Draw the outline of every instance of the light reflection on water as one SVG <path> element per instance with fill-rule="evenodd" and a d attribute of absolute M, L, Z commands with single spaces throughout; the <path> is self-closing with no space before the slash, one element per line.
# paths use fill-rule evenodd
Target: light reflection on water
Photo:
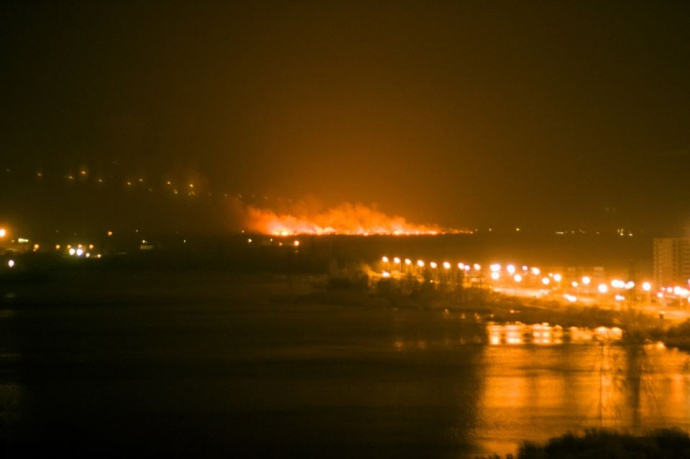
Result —
<path fill-rule="evenodd" d="M 523 440 L 542 441 L 570 430 L 578 430 L 589 427 L 605 427 L 637 432 L 652 428 L 671 427 L 690 428 L 690 378 L 687 355 L 654 346 L 627 346 L 603 344 L 546 346 L 490 346 L 483 348 L 482 369 L 483 390 L 480 396 L 476 431 L 478 436 L 492 443 L 498 441 L 517 444 Z"/>
<path fill-rule="evenodd" d="M 127 441 L 139 448 L 147 444 L 158 451 L 175 438 L 174 451 L 192 451 L 200 446 L 223 453 L 238 447 L 256 456 L 296 450 L 304 456 L 453 457 L 512 452 L 522 440 L 541 440 L 576 429 L 600 426 L 630 429 L 661 427 L 690 428 L 690 384 L 687 355 L 670 350 L 606 344 L 549 344 L 489 345 L 488 331 L 471 317 L 444 316 L 441 312 L 303 304 L 278 304 L 246 299 L 246 289 L 235 295 L 225 282 L 223 296 L 198 301 L 198 296 L 157 299 L 155 292 L 104 303 L 64 301 L 4 307 L 14 313 L 1 316 L 3 353 L 12 357 L 0 377 L 0 417 L 5 441 L 16 442 L 12 432 L 24 432 L 31 443 L 52 435 L 53 441 L 77 431 L 102 443 Z"/>

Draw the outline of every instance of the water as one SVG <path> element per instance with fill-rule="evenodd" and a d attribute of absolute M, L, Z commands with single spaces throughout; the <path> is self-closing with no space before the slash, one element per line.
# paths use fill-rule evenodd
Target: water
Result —
<path fill-rule="evenodd" d="M 227 456 L 456 457 L 513 452 L 521 440 L 539 440 L 589 426 L 609 426 L 632 430 L 651 427 L 690 427 L 690 377 L 685 354 L 654 347 L 579 345 L 488 345 L 484 327 L 467 318 L 430 311 L 269 301 L 277 295 L 310 288 L 296 279 L 243 277 L 224 273 L 93 273 L 71 272 L 47 284 L 4 286 L 0 317 L 0 438 L 12 457 L 40 451 L 103 456 L 129 454 Z"/>

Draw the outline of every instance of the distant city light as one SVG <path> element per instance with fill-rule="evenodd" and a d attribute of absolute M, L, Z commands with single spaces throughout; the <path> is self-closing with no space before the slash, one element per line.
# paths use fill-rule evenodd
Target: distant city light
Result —
<path fill-rule="evenodd" d="M 643 282 L 642 287 L 642 289 L 646 292 L 652 291 L 651 290 L 652 287 L 650 282 Z"/>
<path fill-rule="evenodd" d="M 15 261 L 11 259 L 9 259 L 7 264 L 9 268 L 13 268 L 15 265 Z"/>
<path fill-rule="evenodd" d="M 605 284 L 600 284 L 598 287 L 598 291 L 603 294 L 604 294 L 608 292 L 608 286 Z"/>

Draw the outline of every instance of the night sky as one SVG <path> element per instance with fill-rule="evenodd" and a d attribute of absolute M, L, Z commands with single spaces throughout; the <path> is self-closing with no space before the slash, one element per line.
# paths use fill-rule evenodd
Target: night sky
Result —
<path fill-rule="evenodd" d="M 60 177 L 79 168 L 159 181 L 172 174 L 228 193 L 315 201 L 326 207 L 346 202 L 371 204 L 414 222 L 456 227 L 595 228 L 629 226 L 662 233 L 690 226 L 690 5 L 687 1 L 591 2 L 397 1 L 168 2 L 106 1 L 65 2 L 5 1 L 0 4 L 0 168 L 11 170 L 0 177 L 17 191 L 11 200 L 32 196 L 36 171 Z M 49 208 L 61 214 L 60 187 L 56 187 Z M 1 204 L 16 213 L 5 185 Z M 105 213 L 103 201 L 93 201 L 94 213 Z M 45 210 L 46 203 L 25 203 Z"/>

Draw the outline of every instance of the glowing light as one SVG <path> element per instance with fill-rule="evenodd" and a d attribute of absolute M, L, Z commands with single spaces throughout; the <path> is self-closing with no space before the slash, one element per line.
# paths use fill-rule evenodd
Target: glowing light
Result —
<path fill-rule="evenodd" d="M 604 294 L 608 292 L 608 286 L 605 284 L 600 284 L 598 287 L 598 291 L 603 294 Z"/>
<path fill-rule="evenodd" d="M 490 265 L 490 270 L 493 272 L 497 272 L 501 270 L 501 265 L 496 263 L 497 264 L 494 264 Z"/>
<path fill-rule="evenodd" d="M 404 262 L 406 265 L 410 266 L 412 263 L 413 262 L 409 259 L 405 259 Z"/>
<path fill-rule="evenodd" d="M 443 262 L 443 265 L 444 269 L 449 270 L 451 268 L 451 264 L 448 262 Z"/>
<path fill-rule="evenodd" d="M 237 211 L 244 220 L 245 226 L 254 231 L 266 234 L 300 234 L 323 235 L 335 234 L 354 235 L 433 235 L 445 233 L 472 233 L 468 230 L 444 230 L 436 226 L 418 225 L 409 223 L 402 217 L 386 215 L 375 208 L 359 204 L 345 203 L 321 212 L 312 212 L 300 209 L 292 214 L 279 214 L 271 210 L 248 205 L 237 200 L 235 206 Z"/>
<path fill-rule="evenodd" d="M 13 268 L 15 265 L 15 261 L 11 259 L 9 259 L 7 264 L 9 268 Z"/>
<path fill-rule="evenodd" d="M 575 288 L 579 286 L 578 282 L 576 281 L 572 281 L 571 285 Z"/>
<path fill-rule="evenodd" d="M 642 287 L 642 289 L 646 292 L 652 291 L 651 290 L 652 286 L 651 283 L 646 281 L 647 282 L 643 282 Z"/>
<path fill-rule="evenodd" d="M 437 267 L 437 263 L 432 261 L 431 263 L 430 261 L 430 266 L 432 269 L 436 269 Z"/>
<path fill-rule="evenodd" d="M 76 249 L 72 248 L 70 248 L 68 252 L 70 256 L 74 256 L 76 253 Z"/>
<path fill-rule="evenodd" d="M 457 266 L 459 270 L 463 270 L 465 269 L 465 265 L 462 263 L 458 263 Z"/>
<path fill-rule="evenodd" d="M 541 271 L 540 269 L 536 267 L 532 267 L 531 270 L 532 274 L 536 276 L 540 275 Z"/>
<path fill-rule="evenodd" d="M 506 268 L 507 272 L 512 275 L 513 274 L 516 272 L 516 269 L 514 265 L 508 265 Z"/>
<path fill-rule="evenodd" d="M 547 277 L 543 277 L 542 279 L 542 283 L 545 285 L 549 285 L 550 283 L 550 279 Z"/>
<path fill-rule="evenodd" d="M 625 300 L 625 296 L 620 294 L 616 294 L 615 296 L 615 300 L 618 301 L 623 301 Z"/>
<path fill-rule="evenodd" d="M 492 272 L 491 274 L 491 278 L 495 280 L 498 280 L 500 278 L 500 274 L 497 272 Z"/>
<path fill-rule="evenodd" d="M 388 278 L 390 277 L 390 273 L 386 271 L 385 270 L 382 274 L 383 279 L 384 278 Z"/>
<path fill-rule="evenodd" d="M 690 291 L 687 289 L 678 286 L 673 289 L 674 294 L 679 296 L 686 297 L 689 295 L 690 295 Z"/>
<path fill-rule="evenodd" d="M 635 287 L 635 283 L 633 281 L 629 281 L 625 284 L 625 288 L 628 290 L 630 290 L 634 288 Z"/>
<path fill-rule="evenodd" d="M 84 250 L 81 248 L 77 248 L 76 250 L 76 254 L 79 258 L 80 257 L 84 254 Z"/>
<path fill-rule="evenodd" d="M 479 271 L 481 270 L 481 268 L 480 264 L 476 263 L 473 266 L 474 270 Z"/>
<path fill-rule="evenodd" d="M 590 277 L 586 276 L 583 276 L 581 280 L 584 285 L 589 285 L 591 281 Z"/>
<path fill-rule="evenodd" d="M 565 294 L 564 297 L 566 300 L 572 303 L 578 302 L 577 301 L 577 297 L 573 295 L 569 294 Z"/>
<path fill-rule="evenodd" d="M 625 282 L 624 282 L 621 280 L 615 279 L 610 282 L 611 287 L 620 289 L 625 288 Z"/>
<path fill-rule="evenodd" d="M 0 228 L 0 238 L 4 238 L 6 236 L 7 232 L 5 228 Z"/>
<path fill-rule="evenodd" d="M 418 267 L 423 268 L 425 266 L 425 262 L 422 260 L 418 260 L 417 263 Z"/>
<path fill-rule="evenodd" d="M 394 257 L 393 261 L 394 261 L 395 264 L 399 264 L 401 263 L 401 259 L 398 257 Z"/>
<path fill-rule="evenodd" d="M 514 277 L 513 276 L 515 282 L 521 282 L 523 278 L 522 275 L 518 274 L 515 274 Z"/>
<path fill-rule="evenodd" d="M 385 263 L 389 263 L 389 258 L 387 256 L 383 256 L 382 258 L 382 262 Z"/>
<path fill-rule="evenodd" d="M 556 275 L 555 273 L 553 277 L 556 282 L 561 282 L 562 279 L 562 275 L 557 273 Z"/>
<path fill-rule="evenodd" d="M 298 247 L 300 245 L 300 241 L 299 240 L 295 240 L 293 243 L 294 247 Z"/>

